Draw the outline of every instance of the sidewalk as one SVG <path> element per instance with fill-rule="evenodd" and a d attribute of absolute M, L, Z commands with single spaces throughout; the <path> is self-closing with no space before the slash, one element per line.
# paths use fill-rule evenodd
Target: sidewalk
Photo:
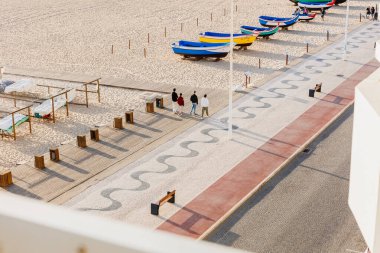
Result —
<path fill-rule="evenodd" d="M 377 68 L 378 64 L 372 60 L 374 53 L 373 44 L 380 30 L 376 23 L 371 23 L 355 31 L 350 37 L 349 53 L 347 61 L 343 61 L 342 43 L 335 43 L 274 79 L 247 94 L 234 103 L 234 133 L 233 140 L 227 140 L 227 109 L 223 110 L 193 127 L 135 162 L 123 168 L 115 174 L 89 188 L 65 204 L 72 208 L 83 210 L 99 215 L 106 216 L 132 223 L 139 224 L 197 238 L 203 237 L 214 226 L 287 162 L 309 142 L 352 102 L 355 85 Z M 150 215 L 150 203 L 159 199 L 169 190 L 177 190 L 176 205 L 167 204 L 162 207 L 158 217 Z M 322 81 L 322 93 L 317 93 L 315 98 L 308 98 L 308 90 Z"/>

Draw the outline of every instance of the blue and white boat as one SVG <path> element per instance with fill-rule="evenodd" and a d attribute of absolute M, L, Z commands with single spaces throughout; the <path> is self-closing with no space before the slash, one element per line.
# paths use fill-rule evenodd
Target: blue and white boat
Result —
<path fill-rule="evenodd" d="M 222 58 L 228 55 L 230 48 L 230 43 L 208 43 L 198 42 L 184 41 L 182 40 L 172 44 L 172 49 L 175 54 L 183 55 L 186 59 L 188 57 L 205 58 L 209 57 L 212 58 Z"/>
<path fill-rule="evenodd" d="M 259 21 L 262 26 L 269 27 L 274 27 L 278 26 L 283 28 L 285 27 L 289 27 L 293 25 L 298 21 L 299 17 L 299 15 L 298 15 L 287 18 L 283 18 L 268 16 L 261 16 L 259 17 Z"/>
<path fill-rule="evenodd" d="M 261 27 L 245 26 L 241 26 L 240 29 L 242 33 L 247 34 L 258 33 L 258 37 L 268 38 L 270 36 L 278 32 L 279 28 L 278 26 L 274 27 Z"/>
<path fill-rule="evenodd" d="M 324 9 L 326 10 L 334 6 L 335 2 L 335 0 L 331 0 L 333 1 L 320 2 L 316 3 L 302 2 L 303 1 L 298 2 L 298 6 L 301 8 L 307 8 L 307 9 L 312 11 L 316 10 L 320 10 Z"/>

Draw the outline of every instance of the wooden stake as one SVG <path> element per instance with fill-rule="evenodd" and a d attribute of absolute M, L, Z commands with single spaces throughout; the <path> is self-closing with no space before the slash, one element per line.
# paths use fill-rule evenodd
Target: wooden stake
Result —
<path fill-rule="evenodd" d="M 309 43 L 307 43 L 306 46 L 306 52 L 309 53 Z"/>
<path fill-rule="evenodd" d="M 211 14 L 210 18 L 212 23 L 213 20 L 213 14 L 211 12 Z"/>
<path fill-rule="evenodd" d="M 329 40 L 329 35 L 330 37 L 329 30 L 327 30 L 327 35 L 326 33 L 327 39 L 328 42 Z"/>
<path fill-rule="evenodd" d="M 129 40 L 128 48 L 131 49 L 131 40 Z"/>
<path fill-rule="evenodd" d="M 111 54 L 115 53 L 114 52 L 114 45 L 112 45 L 111 48 Z"/>
<path fill-rule="evenodd" d="M 196 20 L 197 26 L 198 28 L 199 23 L 198 18 Z"/>
<path fill-rule="evenodd" d="M 166 39 L 167 36 L 167 28 L 165 26 L 165 28 L 164 35 Z"/>
<path fill-rule="evenodd" d="M 150 42 L 150 34 L 148 32 L 148 38 L 147 36 L 148 40 L 148 45 Z"/>
<path fill-rule="evenodd" d="M 361 23 L 362 20 L 362 14 L 360 12 L 360 18 L 359 19 Z"/>
<path fill-rule="evenodd" d="M 224 7 L 224 16 L 226 16 L 226 9 Z"/>
<path fill-rule="evenodd" d="M 181 23 L 181 32 L 183 32 L 183 23 Z"/>
<path fill-rule="evenodd" d="M 147 54 L 146 48 L 144 48 L 144 58 L 146 58 Z"/>
<path fill-rule="evenodd" d="M 288 65 L 289 61 L 289 57 L 287 53 L 286 55 L 286 65 Z"/>
<path fill-rule="evenodd" d="M 236 3 L 236 9 L 235 7 L 237 13 L 238 9 L 238 5 Z"/>
<path fill-rule="evenodd" d="M 261 58 L 259 58 L 259 69 L 261 69 Z"/>

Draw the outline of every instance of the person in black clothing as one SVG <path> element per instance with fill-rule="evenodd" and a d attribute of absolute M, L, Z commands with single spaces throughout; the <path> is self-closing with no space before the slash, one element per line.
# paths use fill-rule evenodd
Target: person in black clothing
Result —
<path fill-rule="evenodd" d="M 371 9 L 371 13 L 372 21 L 374 19 L 375 9 L 373 6 Z"/>
<path fill-rule="evenodd" d="M 321 12 L 321 17 L 324 22 L 324 17 L 326 12 L 324 7 L 323 9 L 322 7 Z"/>
<path fill-rule="evenodd" d="M 178 94 L 176 92 L 176 88 L 174 88 L 172 94 L 171 93 L 172 97 L 172 105 L 173 113 L 177 113 L 177 106 Z"/>
<path fill-rule="evenodd" d="M 190 98 L 191 103 L 192 101 L 192 107 L 190 113 L 191 116 L 192 112 L 194 112 L 194 115 L 198 115 L 196 113 L 196 108 L 198 104 L 198 98 L 196 94 L 196 91 L 194 91 L 194 93 Z"/>
<path fill-rule="evenodd" d="M 371 14 L 371 10 L 370 7 L 367 7 L 366 10 L 366 18 L 368 19 Z"/>

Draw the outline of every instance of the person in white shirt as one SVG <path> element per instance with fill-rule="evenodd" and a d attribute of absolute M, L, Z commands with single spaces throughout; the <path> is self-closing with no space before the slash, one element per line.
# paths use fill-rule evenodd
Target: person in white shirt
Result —
<path fill-rule="evenodd" d="M 209 101 L 207 97 L 207 94 L 206 93 L 202 99 L 201 99 L 202 115 L 202 119 L 204 115 L 205 112 L 208 117 L 209 115 L 208 113 Z"/>

